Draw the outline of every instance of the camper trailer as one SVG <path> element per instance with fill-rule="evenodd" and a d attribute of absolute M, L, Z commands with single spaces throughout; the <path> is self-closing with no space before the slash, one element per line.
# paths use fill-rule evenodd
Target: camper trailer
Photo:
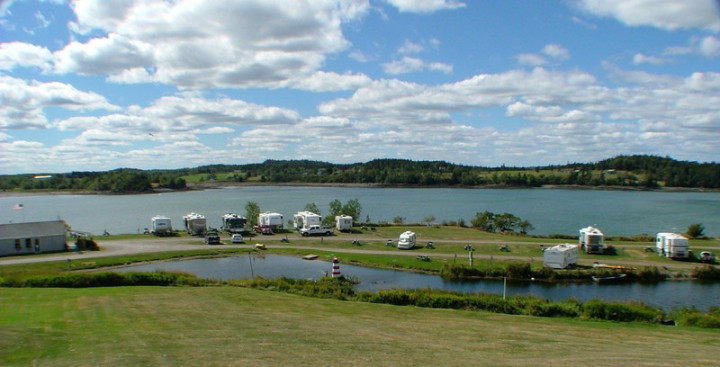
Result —
<path fill-rule="evenodd" d="M 416 235 L 415 233 L 410 231 L 406 231 L 399 236 L 399 239 L 397 244 L 397 248 L 400 249 L 410 249 L 414 248 L 416 241 Z"/>
<path fill-rule="evenodd" d="M 283 229 L 284 225 L 283 221 L 284 221 L 283 215 L 278 213 L 272 212 L 264 212 L 259 214 L 258 219 L 258 226 L 262 227 L 266 227 L 271 229 L 274 231 L 278 231 Z"/>
<path fill-rule="evenodd" d="M 172 232 L 171 219 L 167 217 L 158 215 L 151 218 L 151 222 L 152 234 L 160 236 L 170 235 Z"/>
<path fill-rule="evenodd" d="M 598 229 L 594 227 L 590 226 L 585 228 L 580 229 L 579 234 L 579 245 L 581 246 L 582 250 L 589 254 L 602 254 L 604 251 L 604 234 Z"/>
<path fill-rule="evenodd" d="M 335 217 L 336 225 L 336 229 L 342 232 L 348 232 L 352 231 L 353 222 L 353 218 L 350 216 L 344 215 L 340 215 Z"/>
<path fill-rule="evenodd" d="M 656 248 L 660 256 L 676 259 L 685 259 L 689 257 L 689 242 L 687 238 L 681 235 L 674 233 L 658 233 L 656 237 Z"/>
<path fill-rule="evenodd" d="M 247 219 L 239 214 L 229 213 L 222 216 L 222 226 L 221 228 L 229 233 L 242 233 L 247 231 L 246 225 L 247 223 Z"/>
<path fill-rule="evenodd" d="M 578 252 L 578 246 L 571 244 L 561 244 L 545 249 L 543 253 L 543 262 L 544 266 L 557 269 L 564 269 L 577 264 L 579 255 Z"/>
<path fill-rule="evenodd" d="M 293 216 L 293 220 L 294 226 L 296 230 L 307 229 L 313 226 L 322 226 L 322 218 L 320 215 L 307 211 L 302 211 L 297 213 Z"/>
<path fill-rule="evenodd" d="M 191 235 L 203 235 L 207 232 L 206 219 L 204 215 L 196 213 L 190 213 L 183 216 L 183 219 L 186 231 Z"/>

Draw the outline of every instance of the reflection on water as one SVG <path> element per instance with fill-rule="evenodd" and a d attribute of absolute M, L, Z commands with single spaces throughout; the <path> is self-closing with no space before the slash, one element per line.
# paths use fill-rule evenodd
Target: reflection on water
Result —
<path fill-rule="evenodd" d="M 576 284 L 552 284 L 540 282 L 524 282 L 508 281 L 505 290 L 507 295 L 527 295 L 554 300 L 563 300 L 573 297 L 582 301 L 597 299 L 620 301 L 639 301 L 665 309 L 670 309 L 685 306 L 694 306 L 704 311 L 713 306 L 720 306 L 720 284 L 685 281 L 669 281 L 652 284 L 630 283 L 626 284 L 600 285 L 590 283 Z M 331 272 L 330 258 L 309 261 L 289 256 L 270 255 L 259 257 L 252 255 L 220 258 L 173 261 L 123 267 L 118 271 L 139 271 L 172 270 L 189 272 L 203 278 L 222 279 L 250 279 L 254 276 L 268 278 L 286 277 L 300 279 L 319 279 Z M 341 263 L 341 274 L 357 277 L 361 280 L 356 289 L 360 291 L 373 291 L 394 288 L 430 288 L 475 293 L 487 293 L 502 294 L 504 285 L 503 280 L 459 281 L 448 281 L 438 276 L 391 270 L 360 267 Z"/>

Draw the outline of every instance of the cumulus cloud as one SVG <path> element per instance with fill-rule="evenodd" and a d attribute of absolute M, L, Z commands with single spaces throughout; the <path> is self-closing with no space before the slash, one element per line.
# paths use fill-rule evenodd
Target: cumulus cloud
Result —
<path fill-rule="evenodd" d="M 570 58 L 570 52 L 565 48 L 557 44 L 548 44 L 541 49 L 541 54 L 528 53 L 520 54 L 515 57 L 519 64 L 527 66 L 544 66 L 548 64 L 552 61 L 561 62 L 559 61 L 564 61 Z"/>
<path fill-rule="evenodd" d="M 630 26 L 650 26 L 669 30 L 686 29 L 704 29 L 720 33 L 720 18 L 718 14 L 718 5 L 716 0 L 687 0 L 683 1 L 671 0 L 579 0 L 580 7 L 590 13 L 600 16 L 612 17 Z"/>
<path fill-rule="evenodd" d="M 0 101 L 4 101 L 0 106 L 0 128 L 10 129 L 45 128 L 49 126 L 44 110 L 45 108 L 54 107 L 77 111 L 94 110 L 114 110 L 118 108 L 111 104 L 101 95 L 91 92 L 83 92 L 68 84 L 57 82 L 46 83 L 35 81 L 28 81 L 7 76 L 0 75 Z"/>
<path fill-rule="evenodd" d="M 384 72 L 395 75 L 400 74 L 404 74 L 426 70 L 437 71 L 448 74 L 452 72 L 453 68 L 452 65 L 438 62 L 427 62 L 422 59 L 406 56 L 401 59 L 382 64 Z"/>
<path fill-rule="evenodd" d="M 465 3 L 455 0 L 384 0 L 397 8 L 402 12 L 419 13 L 428 13 L 440 10 L 463 8 L 467 5 Z"/>
<path fill-rule="evenodd" d="M 49 71 L 51 67 L 52 54 L 47 48 L 21 42 L 10 42 L 6 43 L 0 43 L 0 70 L 11 70 L 16 67 L 37 67 L 44 71 Z"/>
<path fill-rule="evenodd" d="M 57 72 L 75 72 L 83 74 L 113 74 L 108 80 L 125 83 L 142 82 L 151 80 L 186 88 L 241 87 L 278 87 L 303 84 L 296 82 L 312 75 L 320 69 L 327 55 L 345 50 L 350 45 L 342 33 L 342 23 L 364 15 L 370 5 L 365 1 L 359 0 L 340 2 L 327 0 L 298 3 L 279 0 L 255 0 L 236 2 L 184 0 L 172 2 L 158 0 L 109 2 L 101 0 L 80 0 L 72 4 L 78 19 L 74 27 L 77 33 L 90 35 L 94 31 L 107 32 L 104 37 L 92 38 L 85 42 L 72 42 L 55 54 Z"/>
<path fill-rule="evenodd" d="M 645 55 L 641 53 L 638 53 L 633 56 L 632 64 L 637 65 L 649 64 L 654 65 L 660 65 L 665 64 L 669 62 L 667 59 L 658 57 Z"/>

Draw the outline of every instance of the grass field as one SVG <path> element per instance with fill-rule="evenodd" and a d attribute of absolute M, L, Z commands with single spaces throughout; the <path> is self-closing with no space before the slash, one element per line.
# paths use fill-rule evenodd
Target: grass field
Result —
<path fill-rule="evenodd" d="M 717 366 L 720 359 L 720 332 L 716 331 L 640 324 L 626 324 L 514 316 L 468 311 L 437 310 L 308 298 L 287 294 L 233 287 L 186 288 L 180 287 L 120 287 L 84 289 L 2 289 L 0 296 L 0 365 L 7 366 L 427 366 L 563 366 Z"/>

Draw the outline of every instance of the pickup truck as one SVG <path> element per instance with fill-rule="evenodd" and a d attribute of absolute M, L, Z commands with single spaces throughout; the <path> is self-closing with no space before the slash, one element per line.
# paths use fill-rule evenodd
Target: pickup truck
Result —
<path fill-rule="evenodd" d="M 330 235 L 334 232 L 333 228 L 322 227 L 318 225 L 313 225 L 307 228 L 301 228 L 299 231 L 302 236 L 319 235 L 325 235 L 329 236 Z"/>
<path fill-rule="evenodd" d="M 204 242 L 209 245 L 212 244 L 220 244 L 221 242 L 219 234 L 215 231 L 208 231 L 205 236 Z"/>

